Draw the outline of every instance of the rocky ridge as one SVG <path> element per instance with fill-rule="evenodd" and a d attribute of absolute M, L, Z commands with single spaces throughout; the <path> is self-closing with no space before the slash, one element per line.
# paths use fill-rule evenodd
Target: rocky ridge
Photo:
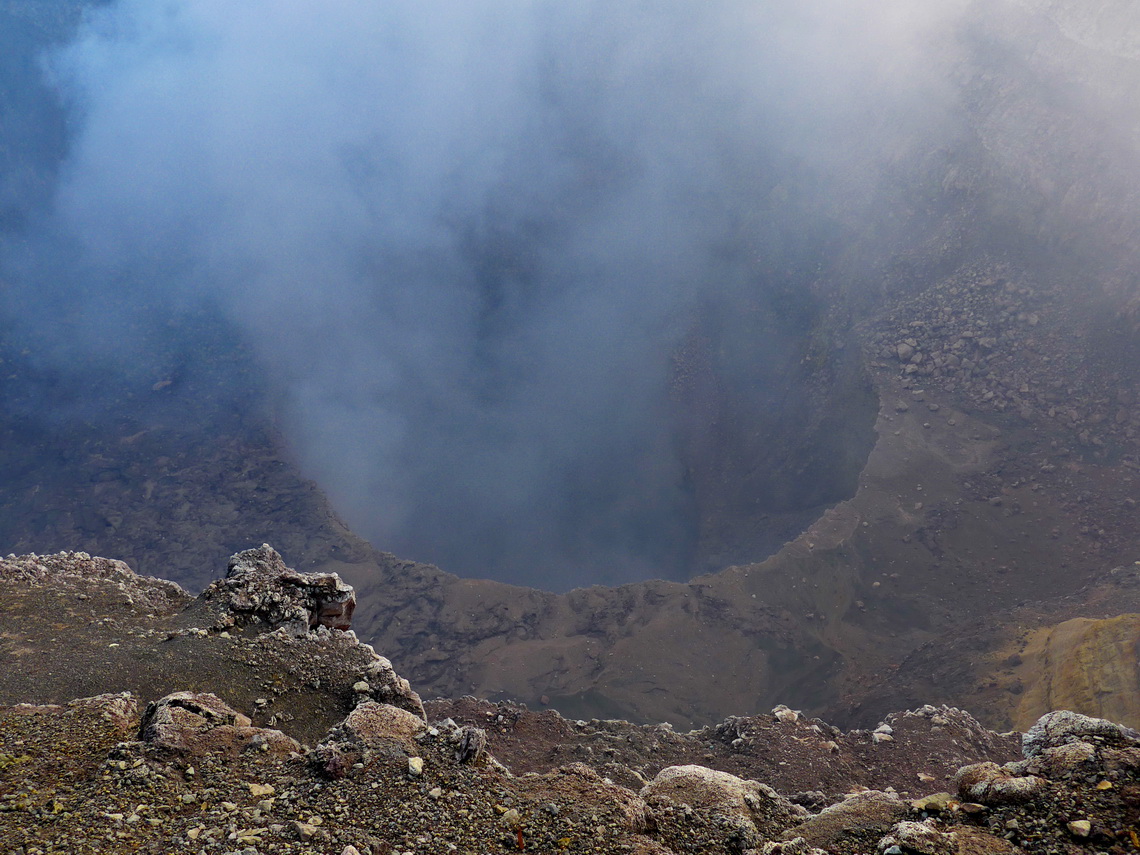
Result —
<path fill-rule="evenodd" d="M 383 658 L 347 631 L 315 623 L 300 634 L 295 623 L 250 622 L 245 598 L 189 597 L 165 582 L 138 577 L 121 565 L 77 553 L 0 560 L 4 653 L 30 649 L 0 681 L 0 834 L 8 852 L 30 855 L 52 852 L 339 853 L 629 852 L 662 855 L 686 853 L 934 855 L 1133 852 L 1140 810 L 1140 734 L 1107 721 L 1067 712 L 1051 712 L 1023 735 L 992 733 L 961 709 L 929 706 L 890 716 L 873 729 L 844 731 L 785 706 L 682 733 L 667 725 L 636 725 L 617 720 L 568 720 L 552 711 L 467 698 L 423 703 Z M 276 615 L 276 602 L 309 587 L 346 594 L 342 582 L 294 573 L 266 546 L 234 556 L 224 589 L 235 594 L 243 577 Z M 86 619 L 105 610 L 116 613 L 114 637 L 140 669 L 108 670 L 97 657 L 69 660 L 70 685 L 36 681 L 37 648 L 65 635 L 86 649 L 104 644 L 106 625 Z M 177 680 L 195 689 L 156 692 L 145 664 L 156 648 L 178 646 Z M 233 680 L 233 654 L 242 649 L 260 652 Z M 104 691 L 68 701 L 67 690 L 85 682 Z M 295 693 L 295 714 L 281 715 L 284 699 Z M 52 621 L 35 620 L 49 602 L 56 606 Z"/>

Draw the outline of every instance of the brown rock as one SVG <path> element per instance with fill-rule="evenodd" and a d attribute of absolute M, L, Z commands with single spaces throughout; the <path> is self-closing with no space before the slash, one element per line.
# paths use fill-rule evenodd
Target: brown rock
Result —
<path fill-rule="evenodd" d="M 846 837 L 856 835 L 879 837 L 885 834 L 897 823 L 905 818 L 910 810 L 909 805 L 890 793 L 871 790 L 856 794 L 843 801 L 826 808 L 817 815 L 807 819 L 787 833 L 785 837 L 802 836 L 810 845 L 825 849 L 832 848 Z"/>
<path fill-rule="evenodd" d="M 383 742 L 396 741 L 410 754 L 416 747 L 415 738 L 427 728 L 423 719 L 410 712 L 391 705 L 367 701 L 357 706 L 346 718 L 341 726 L 345 734 L 355 738 L 366 746 L 373 747 Z"/>
<path fill-rule="evenodd" d="M 1094 771 L 1097 765 L 1097 749 L 1087 742 L 1074 742 L 1044 749 L 1028 762 L 1026 771 L 1050 778 L 1061 778 L 1076 774 L 1084 775 Z"/>
<path fill-rule="evenodd" d="M 1021 804 L 1032 801 L 1045 790 L 1045 780 L 1035 776 L 1016 776 L 992 761 L 962 767 L 955 777 L 955 785 L 961 798 L 965 801 L 972 801 L 987 805 Z"/>
<path fill-rule="evenodd" d="M 1004 839 L 977 828 L 967 827 L 959 827 L 947 835 L 954 844 L 953 855 L 1023 855 L 1024 850 Z"/>
<path fill-rule="evenodd" d="M 301 750 L 297 742 L 279 731 L 252 727 L 249 718 L 234 710 L 215 695 L 209 693 L 177 692 L 147 705 L 139 732 L 139 739 L 157 746 L 180 752 L 195 753 L 219 752 L 232 756 L 253 745 L 264 745 L 275 754 L 284 755 Z"/>
<path fill-rule="evenodd" d="M 119 730 L 124 734 L 136 726 L 139 716 L 139 706 L 138 699 L 128 691 L 120 693 L 107 693 L 92 697 L 84 698 L 71 701 L 67 704 L 67 708 L 80 708 L 98 711 L 103 719 L 113 724 Z"/>
<path fill-rule="evenodd" d="M 407 710 L 369 700 L 360 704 L 339 724 L 335 726 L 313 752 L 312 761 L 326 775 L 336 778 L 346 775 L 357 764 L 365 764 L 376 758 L 400 758 L 416 755 L 418 748 L 416 738 L 426 730 L 426 724 L 422 718 Z"/>

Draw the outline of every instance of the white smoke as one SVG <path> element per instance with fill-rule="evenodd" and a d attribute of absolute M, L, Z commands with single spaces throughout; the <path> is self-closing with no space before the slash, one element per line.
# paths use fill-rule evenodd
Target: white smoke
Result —
<path fill-rule="evenodd" d="M 780 266 L 781 241 L 762 232 L 795 234 L 804 209 L 857 219 L 884 168 L 945 119 L 951 96 L 936 50 L 960 13 L 957 4 L 759 0 L 556 2 L 432 0 L 120 0 L 91 13 L 78 39 L 51 59 L 50 67 L 72 110 L 76 132 L 57 189 L 55 225 L 79 246 L 89 308 L 105 337 L 109 293 L 136 303 L 215 305 L 243 332 L 282 396 L 287 435 L 305 470 L 325 487 L 348 522 L 379 545 L 466 572 L 554 586 L 680 572 L 687 535 L 660 536 L 685 508 L 684 473 L 671 447 L 665 391 L 669 353 L 699 302 L 764 287 L 756 271 Z M 792 167 L 821 187 L 795 209 L 780 202 Z"/>

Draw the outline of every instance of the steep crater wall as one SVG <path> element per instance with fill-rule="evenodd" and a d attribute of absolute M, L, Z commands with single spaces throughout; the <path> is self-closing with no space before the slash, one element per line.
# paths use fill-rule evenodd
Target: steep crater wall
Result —
<path fill-rule="evenodd" d="M 746 305 L 706 307 L 676 355 L 672 391 L 679 449 L 692 493 L 696 540 L 690 571 L 712 573 L 729 565 L 762 560 L 800 533 L 829 506 L 854 496 L 859 474 L 874 442 L 874 422 L 879 404 L 849 330 L 833 330 L 833 321 L 807 286 L 757 292 Z"/>

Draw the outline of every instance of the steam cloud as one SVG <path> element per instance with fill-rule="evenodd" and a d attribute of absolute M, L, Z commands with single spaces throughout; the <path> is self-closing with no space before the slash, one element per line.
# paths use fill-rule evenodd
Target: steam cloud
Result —
<path fill-rule="evenodd" d="M 379 546 L 459 572 L 555 587 L 682 573 L 691 534 L 672 525 L 690 502 L 668 425 L 668 359 L 698 306 L 742 301 L 801 259 L 810 222 L 870 205 L 880 168 L 898 155 L 890 146 L 935 133 L 949 99 L 927 36 L 953 25 L 955 4 L 758 0 L 384 1 L 122 0 L 92 10 L 77 39 L 46 63 L 71 112 L 71 137 L 52 205 L 37 234 L 6 263 L 37 285 L 34 300 L 68 305 L 67 342 L 56 342 L 55 357 L 144 374 L 145 351 L 162 346 L 165 317 L 190 306 L 212 306 L 242 333 L 280 397 L 285 432 L 305 471 L 323 485 L 348 523 Z"/>

